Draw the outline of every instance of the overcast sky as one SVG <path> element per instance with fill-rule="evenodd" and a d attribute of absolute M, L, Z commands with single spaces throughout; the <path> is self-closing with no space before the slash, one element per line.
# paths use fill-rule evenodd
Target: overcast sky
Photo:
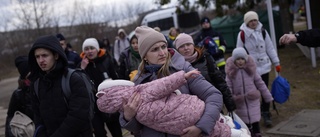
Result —
<path fill-rule="evenodd" d="M 71 11 L 67 9 L 73 9 L 73 3 L 76 1 L 82 5 L 84 7 L 91 5 L 93 6 L 95 10 L 99 13 L 100 12 L 96 10 L 102 10 L 106 11 L 106 5 L 114 7 L 118 7 L 114 9 L 120 10 L 124 10 L 127 8 L 123 8 L 127 5 L 130 4 L 130 5 L 134 5 L 138 3 L 143 3 L 147 11 L 148 10 L 157 8 L 157 5 L 154 4 L 154 0 L 47 0 L 49 4 L 53 6 L 54 8 L 54 13 L 61 12 L 58 14 L 66 13 L 64 12 Z M 0 18 L 1 18 L 0 22 L 0 26 L 2 25 L 10 26 L 14 20 L 13 18 L 17 13 L 14 11 L 18 5 L 15 1 L 17 0 L 0 0 Z M 170 4 L 166 6 L 171 6 L 175 5 L 177 0 L 172 0 L 171 4 Z M 4 27 L 0 27 L 0 31 L 2 31 Z M 60 24 L 65 24 L 64 22 L 60 22 Z M 115 20 L 117 20 L 116 17 Z M 31 0 L 26 0 L 29 1 Z M 122 11 L 117 11 L 120 12 Z"/>

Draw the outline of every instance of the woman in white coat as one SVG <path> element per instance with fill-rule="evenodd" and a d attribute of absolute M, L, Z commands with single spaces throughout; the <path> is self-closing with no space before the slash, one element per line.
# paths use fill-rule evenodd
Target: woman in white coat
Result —
<path fill-rule="evenodd" d="M 268 86 L 269 82 L 269 73 L 271 70 L 272 63 L 274 65 L 277 72 L 280 72 L 281 67 L 280 66 L 280 61 L 277 54 L 276 50 L 275 50 L 269 35 L 266 30 L 261 26 L 263 26 L 261 22 L 259 22 L 259 19 L 257 13 L 253 11 L 248 11 L 244 16 L 244 23 L 240 26 L 240 30 L 241 30 L 238 35 L 237 43 L 236 47 L 244 47 L 248 53 L 248 54 L 252 56 L 257 66 L 257 70 L 260 75 L 267 86 Z M 270 107 L 270 103 L 266 103 L 263 99 L 261 105 L 262 116 L 264 120 L 264 125 L 267 127 L 271 127 L 272 125 L 271 117 L 269 109 Z"/>

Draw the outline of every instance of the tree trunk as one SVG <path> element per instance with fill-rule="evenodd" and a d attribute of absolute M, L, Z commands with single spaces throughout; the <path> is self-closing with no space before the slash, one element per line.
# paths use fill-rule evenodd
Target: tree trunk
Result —
<path fill-rule="evenodd" d="M 277 0 L 279 1 L 280 13 L 281 20 L 283 32 L 285 33 L 289 33 L 291 31 L 293 32 L 294 31 L 293 24 L 293 20 L 289 11 L 290 4 L 288 0 Z"/>

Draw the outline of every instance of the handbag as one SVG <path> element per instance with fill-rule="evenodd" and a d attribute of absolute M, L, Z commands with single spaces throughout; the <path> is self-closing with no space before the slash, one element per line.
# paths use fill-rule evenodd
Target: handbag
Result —
<path fill-rule="evenodd" d="M 34 123 L 28 116 L 23 113 L 19 111 L 16 111 L 11 121 L 10 122 L 11 131 L 14 136 L 19 137 L 33 137 L 35 129 L 35 127 Z"/>

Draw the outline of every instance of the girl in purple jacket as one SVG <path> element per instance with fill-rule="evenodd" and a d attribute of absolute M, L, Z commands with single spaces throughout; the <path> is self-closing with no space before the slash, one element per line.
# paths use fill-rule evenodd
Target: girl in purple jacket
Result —
<path fill-rule="evenodd" d="M 267 87 L 263 81 L 261 77 L 257 72 L 255 63 L 251 56 L 247 54 L 244 48 L 238 47 L 233 50 L 232 57 L 227 58 L 226 71 L 227 76 L 226 79 L 227 83 L 231 91 L 234 100 L 236 105 L 235 113 L 245 122 L 250 130 L 253 137 L 261 137 L 259 122 L 261 117 L 260 106 L 260 94 L 266 102 L 271 102 L 273 99 Z"/>

